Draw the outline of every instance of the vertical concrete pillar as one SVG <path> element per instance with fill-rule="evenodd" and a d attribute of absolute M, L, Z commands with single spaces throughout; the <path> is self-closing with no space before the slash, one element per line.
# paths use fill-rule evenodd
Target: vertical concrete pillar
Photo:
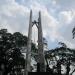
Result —
<path fill-rule="evenodd" d="M 40 66 L 40 72 L 45 72 L 46 71 L 45 66 L 45 60 L 43 48 L 43 36 L 42 31 L 41 18 L 41 12 L 39 12 L 38 27 L 38 57 L 37 61 L 38 59 L 38 63 Z"/>
<path fill-rule="evenodd" d="M 25 75 L 28 75 L 28 72 L 32 71 L 31 70 L 31 66 L 30 68 L 31 64 L 31 45 L 32 33 L 32 9 L 30 12 L 30 19 L 29 23 L 29 27 L 28 31 L 29 29 L 28 34 L 28 38 L 27 47 L 26 58 L 25 71 Z"/>

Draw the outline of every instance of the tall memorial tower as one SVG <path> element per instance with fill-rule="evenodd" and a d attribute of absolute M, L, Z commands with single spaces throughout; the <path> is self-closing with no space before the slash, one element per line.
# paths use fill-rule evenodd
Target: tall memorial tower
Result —
<path fill-rule="evenodd" d="M 26 58 L 25 71 L 25 75 L 28 75 L 28 72 L 31 72 L 31 44 L 32 40 L 31 42 L 32 36 L 32 28 L 35 24 L 37 26 L 38 32 L 38 57 L 37 62 L 39 65 L 39 71 L 41 72 L 45 72 L 45 58 L 43 48 L 43 37 L 42 30 L 41 17 L 41 12 L 39 12 L 39 16 L 38 21 L 34 20 L 32 23 L 32 11 L 31 9 L 30 14 L 29 27 L 28 34 L 28 38 L 27 47 Z"/>

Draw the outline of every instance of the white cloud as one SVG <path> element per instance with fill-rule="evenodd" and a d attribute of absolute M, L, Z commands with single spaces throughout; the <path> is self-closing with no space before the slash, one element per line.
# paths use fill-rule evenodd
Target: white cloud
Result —
<path fill-rule="evenodd" d="M 1 17 L 0 21 L 0 25 L 4 25 L 1 27 L 7 28 L 10 32 L 21 31 L 21 32 L 23 31 L 19 28 L 21 28 L 25 27 L 26 28 L 24 31 L 26 31 L 24 33 L 28 31 L 26 29 L 27 29 L 28 25 L 28 21 L 29 15 L 30 10 L 26 7 L 18 4 L 18 3 L 15 2 L 15 0 L 10 1 L 12 0 L 6 0 L 4 1 L 0 1 L 1 6 L 0 4 L 0 11 L 1 9 L 0 14 L 0 19 Z M 1 3 L 2 3 L 2 4 L 1 5 Z M 23 26 L 24 27 L 22 27 L 22 26 Z"/>
<path fill-rule="evenodd" d="M 23 15 L 29 12 L 29 9 L 27 7 L 20 5 L 19 4 L 15 2 L 15 0 L 14 1 L 13 3 L 13 0 L 12 1 L 8 0 L 6 0 L 7 2 L 2 5 L 1 5 L 0 9 L 1 9 L 0 13 L 8 16 L 17 16 L 15 15 L 19 14 Z M 8 1 L 8 5 L 7 3 Z"/>
<path fill-rule="evenodd" d="M 75 11 L 69 10 L 71 11 L 61 11 L 59 14 L 59 18 L 61 23 L 67 24 L 71 23 L 74 17 L 75 17 L 75 13 L 74 15 Z"/>
<path fill-rule="evenodd" d="M 44 16 L 42 16 L 44 18 L 42 19 L 43 20 L 43 25 L 45 26 L 43 29 L 45 30 L 45 34 L 50 40 L 49 42 L 56 42 L 57 41 L 57 42 L 60 42 L 60 41 L 66 43 L 67 47 L 69 47 L 69 48 L 75 48 L 75 43 L 74 40 L 72 39 L 72 28 L 75 26 L 72 23 L 74 19 L 74 14 L 73 13 L 75 13 L 73 12 L 73 13 L 70 13 L 65 15 L 66 17 L 63 18 L 65 19 L 65 22 L 62 20 L 61 21 L 56 19 L 55 17 L 53 17 L 52 15 L 50 15 L 50 13 L 47 12 L 46 13 L 43 13 Z M 45 19 L 47 19 L 45 20 Z M 71 15 L 72 15 L 72 16 Z M 61 17 L 60 17 L 61 18 Z M 66 18 L 67 17 L 67 18 Z M 69 19 L 68 19 L 69 18 Z M 67 21 L 67 22 L 66 21 Z M 66 23 L 65 23 L 66 22 Z M 58 43 L 57 44 L 58 44 Z"/>

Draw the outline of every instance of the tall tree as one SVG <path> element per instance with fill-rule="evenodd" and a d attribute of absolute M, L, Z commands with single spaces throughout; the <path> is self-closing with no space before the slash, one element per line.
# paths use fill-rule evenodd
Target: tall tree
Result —
<path fill-rule="evenodd" d="M 0 66 L 3 64 L 5 66 L 4 70 L 5 68 L 4 73 L 3 75 L 7 75 L 12 69 L 13 67 L 19 65 L 19 64 L 23 66 L 25 66 L 25 61 L 24 57 L 21 52 L 22 48 L 26 46 L 27 46 L 27 40 L 28 38 L 19 32 L 16 32 L 12 34 L 7 31 L 7 29 L 1 29 L 0 32 Z M 35 51 L 36 49 L 35 45 L 36 44 L 32 43 L 32 50 Z"/>

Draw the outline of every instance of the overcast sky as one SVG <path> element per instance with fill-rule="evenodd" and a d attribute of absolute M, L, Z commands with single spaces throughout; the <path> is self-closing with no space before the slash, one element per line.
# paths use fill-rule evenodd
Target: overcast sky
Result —
<path fill-rule="evenodd" d="M 0 28 L 7 28 L 9 32 L 13 33 L 14 32 L 20 32 L 24 34 L 25 35 L 27 35 L 28 31 L 29 21 L 29 15 L 31 8 L 33 12 L 33 20 L 36 19 L 37 21 L 38 17 L 38 12 L 41 11 L 42 25 L 43 32 L 43 36 L 47 39 L 48 43 L 48 48 L 51 49 L 59 46 L 58 43 L 59 42 L 61 41 L 62 42 L 66 43 L 68 47 L 73 48 L 75 48 L 75 38 L 73 41 L 72 36 L 72 30 L 75 25 L 75 0 L 0 0 Z M 33 35 L 34 34 L 36 35 L 35 37 L 35 39 L 37 35 L 36 33 L 37 31 L 35 27 L 33 29 L 35 30 L 32 30 L 36 32 L 34 33 L 33 31 Z"/>

